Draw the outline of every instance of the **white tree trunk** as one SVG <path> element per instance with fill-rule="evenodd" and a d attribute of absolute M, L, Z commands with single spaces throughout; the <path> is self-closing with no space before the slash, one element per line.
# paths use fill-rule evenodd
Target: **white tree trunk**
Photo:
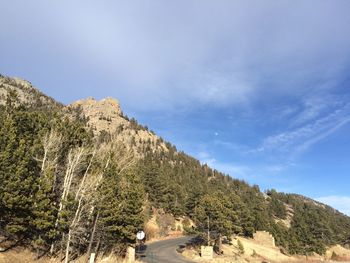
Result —
<path fill-rule="evenodd" d="M 94 220 L 93 227 L 90 238 L 88 247 L 87 251 L 87 255 L 90 256 L 92 247 L 94 240 L 96 230 L 98 222 L 99 216 L 99 212 L 98 212 Z"/>
<path fill-rule="evenodd" d="M 73 150 L 71 148 L 69 151 L 67 159 L 67 164 L 65 176 L 63 185 L 63 189 L 59 204 L 58 213 L 55 224 L 55 228 L 57 228 L 60 217 L 60 215 L 64 207 L 64 202 L 69 194 L 73 179 L 75 174 L 82 164 L 82 160 L 85 153 L 85 149 L 82 147 L 80 147 Z M 54 250 L 54 241 L 51 245 L 50 249 L 50 253 L 53 254 Z M 70 239 L 70 235 L 68 239 L 69 241 Z"/>
<path fill-rule="evenodd" d="M 65 261 L 63 262 L 68 263 L 69 261 L 69 255 L 70 243 L 71 235 L 71 231 L 69 230 L 67 238 L 66 248 L 65 257 Z"/>

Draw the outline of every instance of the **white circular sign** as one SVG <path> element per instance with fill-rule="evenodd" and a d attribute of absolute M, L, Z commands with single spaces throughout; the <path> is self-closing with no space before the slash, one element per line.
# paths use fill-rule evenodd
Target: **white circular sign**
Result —
<path fill-rule="evenodd" d="M 137 239 L 140 240 L 144 239 L 145 237 L 145 233 L 143 231 L 139 231 L 138 233 L 137 231 Z"/>

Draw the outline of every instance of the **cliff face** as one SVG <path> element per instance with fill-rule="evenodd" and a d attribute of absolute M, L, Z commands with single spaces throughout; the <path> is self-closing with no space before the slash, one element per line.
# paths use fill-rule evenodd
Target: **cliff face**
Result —
<path fill-rule="evenodd" d="M 77 110 L 80 114 L 86 118 L 88 127 L 93 131 L 95 137 L 103 137 L 103 139 L 111 139 L 122 142 L 140 156 L 141 156 L 147 151 L 157 152 L 164 151 L 168 151 L 166 144 L 162 140 L 162 139 L 146 128 L 140 125 L 133 119 L 129 120 L 129 117 L 124 116 L 119 103 L 116 99 L 109 97 L 98 101 L 93 98 L 89 98 L 77 101 L 66 107 L 68 108 Z"/>
<path fill-rule="evenodd" d="M 91 127 L 95 135 L 99 135 L 103 131 L 110 133 L 115 133 L 120 126 L 124 127 L 128 126 L 128 121 L 122 117 L 122 112 L 120 108 L 119 102 L 115 99 L 111 98 L 106 98 L 100 101 L 96 101 L 93 97 L 77 101 L 68 106 L 71 108 L 80 109 L 82 114 L 87 118 L 88 126 Z"/>

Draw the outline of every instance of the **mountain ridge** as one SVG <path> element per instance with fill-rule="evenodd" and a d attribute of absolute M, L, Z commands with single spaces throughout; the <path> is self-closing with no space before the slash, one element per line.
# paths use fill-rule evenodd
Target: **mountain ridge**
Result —
<path fill-rule="evenodd" d="M 31 148 L 36 154 L 44 153 L 41 144 L 43 133 L 49 133 L 52 138 L 61 139 L 66 136 L 67 143 L 63 145 L 60 166 L 58 170 L 51 168 L 50 173 L 54 173 L 57 178 L 63 178 L 53 184 L 63 182 L 64 170 L 68 164 L 71 152 L 89 144 L 91 148 L 102 148 L 120 144 L 127 149 L 117 150 L 128 157 L 131 150 L 135 159 L 132 163 L 133 167 L 129 172 L 136 171 L 135 178 L 120 174 L 117 159 L 112 173 L 124 180 L 136 180 L 136 186 L 142 188 L 146 195 L 139 200 L 146 209 L 142 213 L 147 219 L 151 216 L 150 212 L 153 207 L 164 211 L 175 218 L 184 216 L 193 219 L 196 223 L 196 232 L 201 233 L 205 232 L 208 214 L 213 220 L 212 231 L 228 236 L 232 234 L 250 236 L 257 230 L 265 230 L 270 232 L 276 237 L 276 244 L 288 252 L 305 254 L 313 252 L 324 253 L 326 246 L 350 243 L 350 218 L 331 207 L 301 195 L 280 193 L 274 190 L 269 190 L 265 193 L 261 192 L 258 186 L 251 186 L 245 182 L 231 177 L 211 168 L 185 153 L 177 151 L 176 147 L 165 141 L 140 124 L 124 115 L 117 100 L 109 98 L 98 101 L 92 98 L 78 101 L 66 106 L 45 95 L 36 89 L 27 81 L 0 76 L 0 109 L 6 112 L 6 96 L 13 90 L 17 91 L 19 101 L 25 105 L 37 117 L 27 116 L 27 110 L 18 109 L 18 113 L 14 113 L 14 119 L 23 119 L 25 124 L 31 121 L 38 123 L 38 131 L 32 135 L 25 134 L 29 140 L 38 143 Z M 94 163 L 91 172 L 88 159 L 81 163 L 81 168 L 77 172 L 75 185 L 78 196 L 80 180 L 86 180 L 83 171 L 106 174 L 104 178 L 113 181 L 103 184 L 105 188 L 97 190 L 108 195 L 107 187 L 121 187 L 132 192 L 126 185 L 119 186 L 103 167 L 108 167 L 101 152 L 98 163 Z M 7 114 L 1 116 L 7 125 L 1 133 L 5 138 L 3 143 L 11 145 L 11 137 L 7 138 L 7 130 L 24 124 L 11 120 Z M 56 197 L 50 197 L 57 204 L 64 188 L 60 183 L 53 188 L 57 191 Z M 55 208 L 52 212 L 52 218 L 60 216 L 60 208 Z M 120 234 L 128 237 L 125 242 L 131 242 L 129 229 Z M 2 225 L 0 217 L 0 231 L 6 234 L 7 224 Z M 86 249 L 81 244 L 72 242 L 75 249 Z M 64 237 L 55 236 L 55 242 L 65 242 Z M 96 214 L 87 219 L 91 227 Z M 4 209 L 10 211 L 11 206 L 4 201 Z M 50 220 L 50 227 L 57 230 L 56 223 Z M 85 158 L 96 155 L 94 152 L 84 154 Z M 42 180 L 39 170 L 37 177 L 39 185 Z M 64 231 L 67 236 L 72 230 L 66 227 Z M 1 175 L 6 179 L 11 178 L 5 173 Z M 104 209 L 111 209 L 103 202 Z M 86 235 L 91 237 L 91 233 L 86 230 Z M 140 227 L 140 219 L 135 226 Z M 37 161 L 26 158 L 32 163 Z M 27 174 L 20 174 L 24 179 Z M 193 231 L 189 227 L 185 231 Z M 11 236 L 16 237 L 10 230 Z M 19 128 L 19 132 L 26 128 Z M 58 134 L 61 129 L 64 133 Z M 7 151 L 5 146 L 2 151 Z"/>
<path fill-rule="evenodd" d="M 109 134 L 120 133 L 117 128 L 124 127 L 131 127 L 131 129 L 139 129 L 141 132 L 146 131 L 147 135 L 140 139 L 144 140 L 152 138 L 152 141 L 160 141 L 164 142 L 163 139 L 156 135 L 153 131 L 149 131 L 147 126 L 140 125 L 133 117 L 130 121 L 128 116 L 124 115 L 118 99 L 108 96 L 100 100 L 90 97 L 84 99 L 80 99 L 66 105 L 43 93 L 30 82 L 24 79 L 17 77 L 8 77 L 0 74 L 0 105 L 5 105 L 5 99 L 9 89 L 16 90 L 17 94 L 21 103 L 37 107 L 35 103 L 39 100 L 34 96 L 38 96 L 41 104 L 50 108 L 59 106 L 58 107 L 66 111 L 76 110 L 82 115 L 78 116 L 87 118 L 87 127 L 92 130 L 95 136 L 99 136 L 105 132 Z M 318 205 L 325 207 L 329 207 L 340 213 L 337 209 L 308 197 L 298 194 L 292 194 L 297 197 Z M 161 148 L 166 151 L 169 151 L 168 147 L 164 143 Z M 132 143 L 124 140 L 122 142 L 130 144 Z M 36 95 L 31 96 L 32 92 Z M 169 142 L 168 145 L 172 145 Z"/>
<path fill-rule="evenodd" d="M 16 91 L 18 96 L 21 103 L 26 104 L 37 107 L 41 107 L 46 106 L 44 107 L 61 108 L 65 106 L 61 103 L 43 93 L 38 89 L 33 86 L 29 81 L 16 77 L 7 77 L 0 74 L 0 104 L 3 105 L 5 104 L 7 94 L 11 91 Z"/>

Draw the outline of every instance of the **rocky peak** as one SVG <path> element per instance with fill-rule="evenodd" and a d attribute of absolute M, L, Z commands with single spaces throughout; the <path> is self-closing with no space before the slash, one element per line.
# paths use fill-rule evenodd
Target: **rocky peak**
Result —
<path fill-rule="evenodd" d="M 80 108 L 82 116 L 83 114 L 87 120 L 87 124 L 92 130 L 95 136 L 99 136 L 107 133 L 113 135 L 114 139 L 118 141 L 121 141 L 126 145 L 130 147 L 140 154 L 147 148 L 153 151 L 168 151 L 167 147 L 164 142 L 161 142 L 159 137 L 140 125 L 134 120 L 130 121 L 127 117 L 123 115 L 119 102 L 115 99 L 110 97 L 98 101 L 91 97 L 75 102 L 68 106 L 71 108 Z"/>
<path fill-rule="evenodd" d="M 110 107 L 115 109 L 120 114 L 122 113 L 120 107 L 119 101 L 116 99 L 111 97 L 107 97 L 107 98 L 101 100 L 100 102 L 101 104 L 106 105 Z"/>
<path fill-rule="evenodd" d="M 84 112 L 92 114 L 91 113 L 103 115 L 108 118 L 107 114 L 111 117 L 118 115 L 122 115 L 122 112 L 120 106 L 119 101 L 113 98 L 109 97 L 106 98 L 99 101 L 95 100 L 93 97 L 89 97 L 89 98 L 77 101 L 71 104 L 70 106 L 77 107 L 81 107 Z"/>
<path fill-rule="evenodd" d="M 17 86 L 21 86 L 25 88 L 33 88 L 32 84 L 28 81 L 17 77 L 14 77 L 13 80 L 17 85 Z"/>
<path fill-rule="evenodd" d="M 77 101 L 68 106 L 74 108 L 81 108 L 82 112 L 88 121 L 88 125 L 93 129 L 94 133 L 98 135 L 102 130 L 110 133 L 114 133 L 118 127 L 122 125 L 126 125 L 127 121 L 123 118 L 122 113 L 119 102 L 115 98 L 108 97 L 99 101 L 91 97 Z"/>

